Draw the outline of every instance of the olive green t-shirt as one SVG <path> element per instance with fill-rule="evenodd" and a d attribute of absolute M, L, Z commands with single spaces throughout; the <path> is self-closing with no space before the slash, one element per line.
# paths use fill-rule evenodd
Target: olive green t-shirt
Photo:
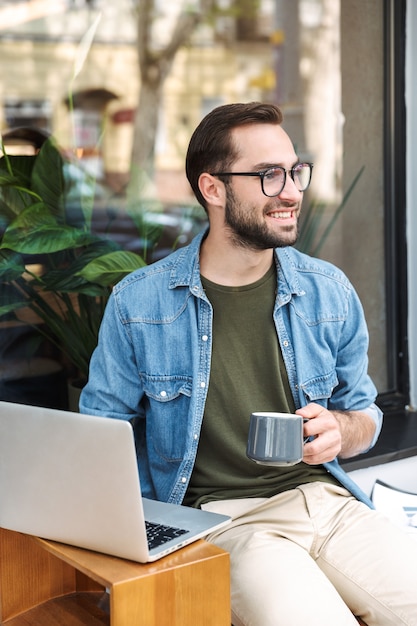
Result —
<path fill-rule="evenodd" d="M 295 408 L 278 340 L 273 317 L 276 289 L 276 271 L 274 265 L 263 278 L 254 283 L 240 287 L 230 287 L 218 285 L 202 277 L 202 283 L 213 309 L 213 345 L 209 387 L 196 461 L 184 502 L 185 504 L 197 506 L 212 500 L 251 497 L 269 497 L 282 491 L 294 488 L 300 484 L 317 480 L 333 480 L 322 466 L 310 466 L 302 463 L 289 467 L 270 467 L 257 464 L 245 456 L 250 415 L 256 411 L 294 412 Z"/>

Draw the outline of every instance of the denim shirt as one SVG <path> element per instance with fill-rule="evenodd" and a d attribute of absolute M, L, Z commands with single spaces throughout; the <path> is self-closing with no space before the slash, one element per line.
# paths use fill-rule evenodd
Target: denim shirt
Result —
<path fill-rule="evenodd" d="M 180 504 L 184 498 L 195 461 L 209 383 L 212 345 L 212 309 L 203 289 L 200 278 L 199 251 L 204 232 L 186 247 L 153 264 L 135 271 L 116 285 L 109 300 L 101 326 L 98 345 L 91 359 L 89 380 L 81 395 L 80 408 L 82 413 L 131 420 L 134 429 L 142 491 L 145 497 Z M 296 408 L 315 402 L 331 410 L 359 410 L 367 412 L 376 422 L 375 443 L 380 431 L 383 416 L 374 403 L 377 391 L 367 373 L 368 334 L 361 305 L 353 287 L 342 272 L 330 264 L 287 247 L 275 250 L 278 280 L 276 301 L 273 316 Z M 372 506 L 368 498 L 348 476 L 335 460 L 323 466 L 359 499 Z"/>

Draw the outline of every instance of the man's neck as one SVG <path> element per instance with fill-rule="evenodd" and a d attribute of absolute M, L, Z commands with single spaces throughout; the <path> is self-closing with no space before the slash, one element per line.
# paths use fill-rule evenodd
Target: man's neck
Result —
<path fill-rule="evenodd" d="M 202 275 L 209 280 L 215 283 L 227 286 L 240 286 L 253 283 L 263 277 L 271 266 L 273 262 L 273 249 L 257 251 L 242 247 L 237 246 L 226 240 L 217 238 L 210 238 L 210 231 L 207 237 L 203 242 L 200 253 L 200 270 Z"/>

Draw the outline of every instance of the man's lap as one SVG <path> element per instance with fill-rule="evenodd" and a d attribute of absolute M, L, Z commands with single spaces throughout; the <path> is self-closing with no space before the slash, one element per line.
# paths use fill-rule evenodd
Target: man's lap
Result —
<path fill-rule="evenodd" d="M 343 488 L 324 483 L 312 483 L 268 499 L 223 501 L 204 507 L 229 513 L 233 518 L 232 524 L 222 531 L 213 534 L 207 539 L 231 552 L 232 605 L 235 616 L 235 626 L 274 626 L 303 623 L 323 626 L 356 624 L 349 609 L 362 617 L 370 625 L 417 625 L 417 543 L 391 524 L 382 516 L 356 500 Z"/>

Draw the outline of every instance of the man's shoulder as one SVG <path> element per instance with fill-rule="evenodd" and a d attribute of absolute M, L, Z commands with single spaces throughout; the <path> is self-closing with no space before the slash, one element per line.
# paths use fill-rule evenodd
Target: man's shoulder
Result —
<path fill-rule="evenodd" d="M 115 286 L 114 290 L 116 293 L 123 290 L 128 287 L 129 287 L 146 279 L 165 274 L 170 272 L 174 266 L 177 258 L 181 251 L 182 250 L 176 250 L 164 258 L 144 266 L 132 272 L 124 278 Z"/>
<path fill-rule="evenodd" d="M 133 289 L 150 289 L 154 288 L 158 285 L 189 284 L 190 277 L 198 255 L 199 243 L 201 237 L 197 236 L 190 244 L 182 248 L 177 249 L 165 257 L 155 262 L 140 268 L 134 271 L 120 281 L 114 288 L 114 294 L 117 295 Z"/>
<path fill-rule="evenodd" d="M 339 267 L 328 261 L 315 257 L 313 257 L 292 247 L 277 248 L 277 256 L 281 267 L 284 273 L 293 272 L 299 276 L 314 278 L 327 279 L 343 284 L 345 287 L 350 288 L 351 284 L 347 276 Z"/>

